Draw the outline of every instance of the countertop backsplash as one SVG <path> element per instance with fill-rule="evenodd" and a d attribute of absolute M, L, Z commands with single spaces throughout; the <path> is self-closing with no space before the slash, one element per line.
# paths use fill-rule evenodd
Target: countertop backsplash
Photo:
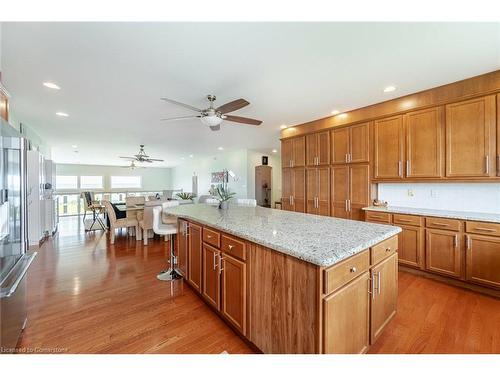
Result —
<path fill-rule="evenodd" d="M 395 206 L 432 209 L 439 209 L 500 214 L 500 183 L 380 183 L 378 186 L 378 199 L 387 201 L 390 206 Z"/>

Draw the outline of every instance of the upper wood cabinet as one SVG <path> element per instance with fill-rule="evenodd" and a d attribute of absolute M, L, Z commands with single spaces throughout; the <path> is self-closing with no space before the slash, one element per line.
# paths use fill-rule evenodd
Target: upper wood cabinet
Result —
<path fill-rule="evenodd" d="M 282 168 L 282 206 L 284 210 L 302 212 L 306 212 L 306 197 L 305 174 L 305 168 Z"/>
<path fill-rule="evenodd" d="M 374 179 L 402 179 L 404 176 L 403 172 L 404 150 L 404 133 L 403 116 L 396 116 L 382 119 L 374 121 Z"/>
<path fill-rule="evenodd" d="M 484 97 L 446 105 L 446 177 L 482 177 L 493 176 L 496 174 L 495 165 L 495 96 Z"/>
<path fill-rule="evenodd" d="M 305 166 L 306 156 L 306 136 L 296 137 L 297 138 L 286 139 L 282 141 L 281 151 L 282 157 L 282 167 L 300 167 Z"/>
<path fill-rule="evenodd" d="M 306 212 L 320 215 L 329 216 L 330 212 L 330 171 L 329 167 L 318 167 L 314 168 L 306 168 L 306 191 L 307 197 Z"/>
<path fill-rule="evenodd" d="M 497 149 L 496 160 L 496 173 L 499 178 L 500 176 L 500 94 L 497 94 L 496 98 L 497 104 L 497 146 L 496 151 Z"/>
<path fill-rule="evenodd" d="M 190 222 L 188 225 L 189 245 L 188 250 L 188 282 L 199 292 L 201 292 L 202 282 L 202 227 L 196 224 Z"/>
<path fill-rule="evenodd" d="M 444 111 L 443 107 L 436 107 L 418 111 L 410 112 L 405 115 L 404 119 L 406 138 L 406 158 L 405 173 L 407 178 L 441 178 L 444 174 Z"/>
<path fill-rule="evenodd" d="M 496 288 L 500 288 L 500 238 L 491 236 L 473 235 L 468 234 L 466 237 L 466 280 L 477 283 Z"/>
<path fill-rule="evenodd" d="M 287 167 L 291 167 L 293 158 L 293 139 L 283 139 L 281 143 L 281 160 L 282 166 L 283 168 Z"/>
<path fill-rule="evenodd" d="M 330 135 L 328 131 L 325 132 L 310 134 L 306 136 L 306 165 L 310 166 L 327 165 L 330 163 Z"/>
<path fill-rule="evenodd" d="M 369 145 L 370 123 L 364 123 L 339 129 L 335 129 L 331 131 L 332 145 L 332 164 L 369 162 Z"/>

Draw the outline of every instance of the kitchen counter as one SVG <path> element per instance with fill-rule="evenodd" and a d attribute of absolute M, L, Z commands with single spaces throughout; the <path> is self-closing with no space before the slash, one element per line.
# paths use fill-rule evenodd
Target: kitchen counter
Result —
<path fill-rule="evenodd" d="M 436 217 L 449 218 L 463 220 L 480 221 L 485 222 L 500 223 L 500 214 L 482 213 L 477 212 L 455 211 L 431 209 L 426 209 L 394 206 L 384 207 L 377 207 L 371 206 L 363 208 L 363 210 L 370 211 L 379 212 L 394 213 L 415 215 Z"/>
<path fill-rule="evenodd" d="M 165 213 L 200 223 L 305 261 L 318 266 L 328 267 L 397 234 L 402 230 L 393 226 L 341 219 L 329 217 L 285 211 L 260 207 L 252 207 L 230 206 L 228 210 L 220 210 L 216 207 L 204 204 L 196 204 L 174 207 L 166 209 Z"/>

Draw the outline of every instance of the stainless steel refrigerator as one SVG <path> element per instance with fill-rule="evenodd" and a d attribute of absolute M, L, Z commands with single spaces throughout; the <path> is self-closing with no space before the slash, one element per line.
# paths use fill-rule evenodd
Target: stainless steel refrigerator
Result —
<path fill-rule="evenodd" d="M 26 208 L 26 140 L 11 126 L 0 119 L 0 354 L 10 352 L 15 348 L 21 333 L 25 326 L 27 320 L 26 303 L 26 274 L 37 252 L 29 253 L 27 245 Z"/>

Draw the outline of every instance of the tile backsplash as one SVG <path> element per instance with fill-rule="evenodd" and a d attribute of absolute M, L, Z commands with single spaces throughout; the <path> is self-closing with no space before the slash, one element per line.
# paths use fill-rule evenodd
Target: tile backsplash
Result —
<path fill-rule="evenodd" d="M 494 213 L 500 214 L 500 183 L 380 183 L 378 186 L 378 198 L 387 201 L 390 206 L 398 206 L 418 208 L 440 209 L 475 212 Z"/>

